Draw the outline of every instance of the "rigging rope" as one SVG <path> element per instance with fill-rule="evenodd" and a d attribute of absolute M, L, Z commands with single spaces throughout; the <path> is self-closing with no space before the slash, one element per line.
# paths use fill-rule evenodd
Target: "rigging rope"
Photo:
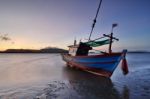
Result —
<path fill-rule="evenodd" d="M 102 0 L 100 0 L 99 5 L 97 10 L 96 15 L 93 21 L 92 27 L 88 41 L 90 41 L 90 40 L 93 30 L 94 29 L 97 17 L 101 6 Z"/>

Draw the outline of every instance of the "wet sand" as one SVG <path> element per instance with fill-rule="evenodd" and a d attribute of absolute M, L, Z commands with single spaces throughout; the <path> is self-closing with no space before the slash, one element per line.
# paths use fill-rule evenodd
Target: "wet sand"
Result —
<path fill-rule="evenodd" d="M 96 76 L 92 74 L 78 70 L 71 69 L 66 67 L 59 54 L 0 54 L 0 80 L 1 78 L 0 87 L 0 99 L 149 99 L 150 95 L 150 58 L 150 54 L 128 54 L 127 56 L 129 67 L 130 73 L 126 76 L 123 75 L 119 65 L 117 69 L 116 69 L 113 75 L 110 79 L 104 77 Z"/>

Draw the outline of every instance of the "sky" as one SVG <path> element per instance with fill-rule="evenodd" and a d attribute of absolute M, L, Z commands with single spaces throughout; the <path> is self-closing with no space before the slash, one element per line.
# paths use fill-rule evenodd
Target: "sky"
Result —
<path fill-rule="evenodd" d="M 57 47 L 67 49 L 67 45 L 73 44 L 75 37 L 79 43 L 79 40 L 85 41 L 88 39 L 91 28 L 96 12 L 99 2 L 99 0 L 0 0 L 0 35 L 7 34 L 12 39 L 8 41 L 0 41 L 0 50 L 13 49 L 40 49 L 46 47 Z M 118 23 L 118 27 L 114 28 L 114 36 L 120 39 L 119 41 L 113 43 L 113 50 L 118 50 L 127 49 L 131 51 L 138 50 L 150 51 L 150 24 L 149 26 L 150 20 L 150 0 L 103 0 L 101 8 L 98 16 L 96 25 L 93 32 L 91 39 L 97 38 L 103 36 L 103 34 L 110 34 L 111 28 L 112 23 Z M 108 45 L 98 49 L 103 49 L 107 50 Z"/>

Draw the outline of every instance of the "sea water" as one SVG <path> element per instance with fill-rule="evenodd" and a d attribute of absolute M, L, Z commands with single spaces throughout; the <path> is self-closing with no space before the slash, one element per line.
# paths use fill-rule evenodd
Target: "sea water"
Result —
<path fill-rule="evenodd" d="M 62 61 L 60 54 L 0 54 L 0 99 L 149 99 L 150 97 L 150 53 L 127 53 L 127 58 L 129 69 L 129 74 L 125 76 L 122 74 L 121 67 L 120 63 L 114 72 L 114 73 L 110 79 L 103 77 L 96 76 L 92 74 L 78 70 L 70 69 L 72 68 L 67 68 L 65 62 Z"/>

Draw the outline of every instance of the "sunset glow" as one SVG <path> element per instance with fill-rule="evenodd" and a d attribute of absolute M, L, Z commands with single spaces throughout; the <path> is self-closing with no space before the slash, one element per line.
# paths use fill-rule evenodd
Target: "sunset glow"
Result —
<path fill-rule="evenodd" d="M 0 0 L 0 34 L 7 34 L 12 39 L 9 41 L 0 41 L 0 50 L 13 49 L 38 49 L 43 48 L 49 46 L 57 47 L 67 49 L 67 46 L 73 43 L 75 37 L 79 43 L 80 38 L 83 41 L 88 38 L 94 16 L 95 16 L 96 11 L 99 0 Z M 114 36 L 118 37 L 121 41 L 114 43 L 113 49 L 117 50 L 121 50 L 125 48 L 129 50 L 146 50 L 150 51 L 150 38 L 149 40 L 150 34 L 150 12 L 149 14 L 150 5 L 149 7 L 150 1 L 148 0 L 142 0 L 144 1 L 138 0 L 104 0 L 102 4 L 102 8 L 100 12 L 92 38 L 96 38 L 102 36 L 104 33 L 109 34 L 111 29 L 111 24 L 116 22 L 120 25 L 114 30 Z M 102 49 L 108 48 L 105 45 Z"/>

